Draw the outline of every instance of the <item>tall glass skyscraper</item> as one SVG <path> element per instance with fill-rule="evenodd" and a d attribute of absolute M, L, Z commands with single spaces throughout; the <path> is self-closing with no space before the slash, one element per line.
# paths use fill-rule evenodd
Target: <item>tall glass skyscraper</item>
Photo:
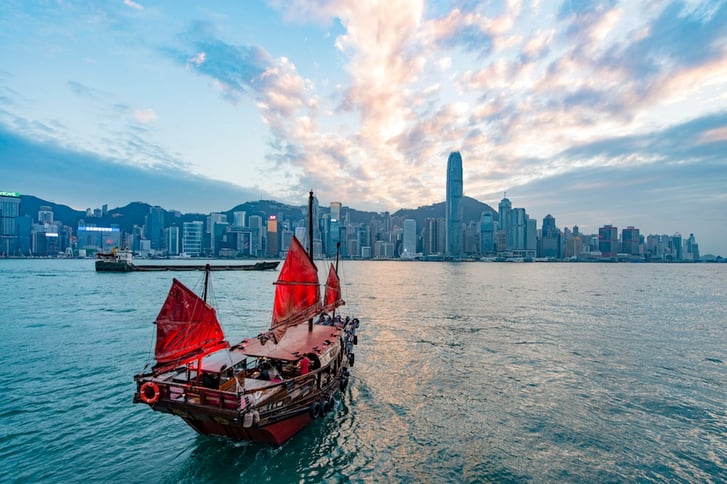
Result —
<path fill-rule="evenodd" d="M 463 253 L 463 229 L 462 225 L 463 217 L 463 188 L 462 159 L 459 152 L 452 152 L 449 156 L 447 166 L 446 199 L 446 256 L 454 258 L 462 257 Z"/>

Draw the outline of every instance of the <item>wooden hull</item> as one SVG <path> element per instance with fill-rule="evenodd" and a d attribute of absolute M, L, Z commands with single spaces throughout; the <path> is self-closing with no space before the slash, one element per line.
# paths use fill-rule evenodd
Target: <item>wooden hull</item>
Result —
<path fill-rule="evenodd" d="M 305 412 L 287 419 L 261 427 L 253 428 L 245 428 L 241 425 L 225 425 L 212 421 L 206 421 L 183 418 L 187 423 L 200 434 L 221 436 L 240 441 L 250 441 L 270 444 L 277 446 L 281 445 L 312 422 L 313 419 L 309 412 Z"/>

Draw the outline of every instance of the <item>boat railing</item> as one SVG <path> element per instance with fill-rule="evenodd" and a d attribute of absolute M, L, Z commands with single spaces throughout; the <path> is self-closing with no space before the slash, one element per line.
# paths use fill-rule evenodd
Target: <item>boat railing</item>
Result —
<path fill-rule="evenodd" d="M 236 385 L 228 390 L 224 389 L 211 388 L 195 384 L 169 381 L 157 382 L 160 392 L 160 397 L 174 402 L 213 406 L 225 409 L 239 409 L 243 398 L 247 395 L 258 392 L 263 392 L 274 389 L 302 384 L 307 380 L 311 380 L 318 388 L 324 368 L 319 368 L 293 378 L 279 381 L 269 381 L 246 378 L 244 384 Z M 256 381 L 255 385 L 249 384 Z"/>

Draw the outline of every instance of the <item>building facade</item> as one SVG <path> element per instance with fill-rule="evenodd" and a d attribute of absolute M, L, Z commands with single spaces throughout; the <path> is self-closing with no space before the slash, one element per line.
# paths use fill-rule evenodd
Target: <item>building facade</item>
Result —
<path fill-rule="evenodd" d="M 446 256 L 452 258 L 459 258 L 463 256 L 463 184 L 462 159 L 459 152 L 452 152 L 449 156 L 447 166 L 446 195 L 446 214 L 445 218 L 446 228 Z"/>

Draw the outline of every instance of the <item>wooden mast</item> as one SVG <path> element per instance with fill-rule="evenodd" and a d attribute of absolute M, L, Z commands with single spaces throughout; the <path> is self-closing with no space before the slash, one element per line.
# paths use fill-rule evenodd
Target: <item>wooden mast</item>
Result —
<path fill-rule="evenodd" d="M 308 248 L 309 256 L 312 262 L 314 261 L 313 240 L 313 200 L 314 198 L 312 189 L 309 193 L 308 208 Z M 308 331 L 311 332 L 313 331 L 313 318 L 310 318 L 308 322 Z"/>

